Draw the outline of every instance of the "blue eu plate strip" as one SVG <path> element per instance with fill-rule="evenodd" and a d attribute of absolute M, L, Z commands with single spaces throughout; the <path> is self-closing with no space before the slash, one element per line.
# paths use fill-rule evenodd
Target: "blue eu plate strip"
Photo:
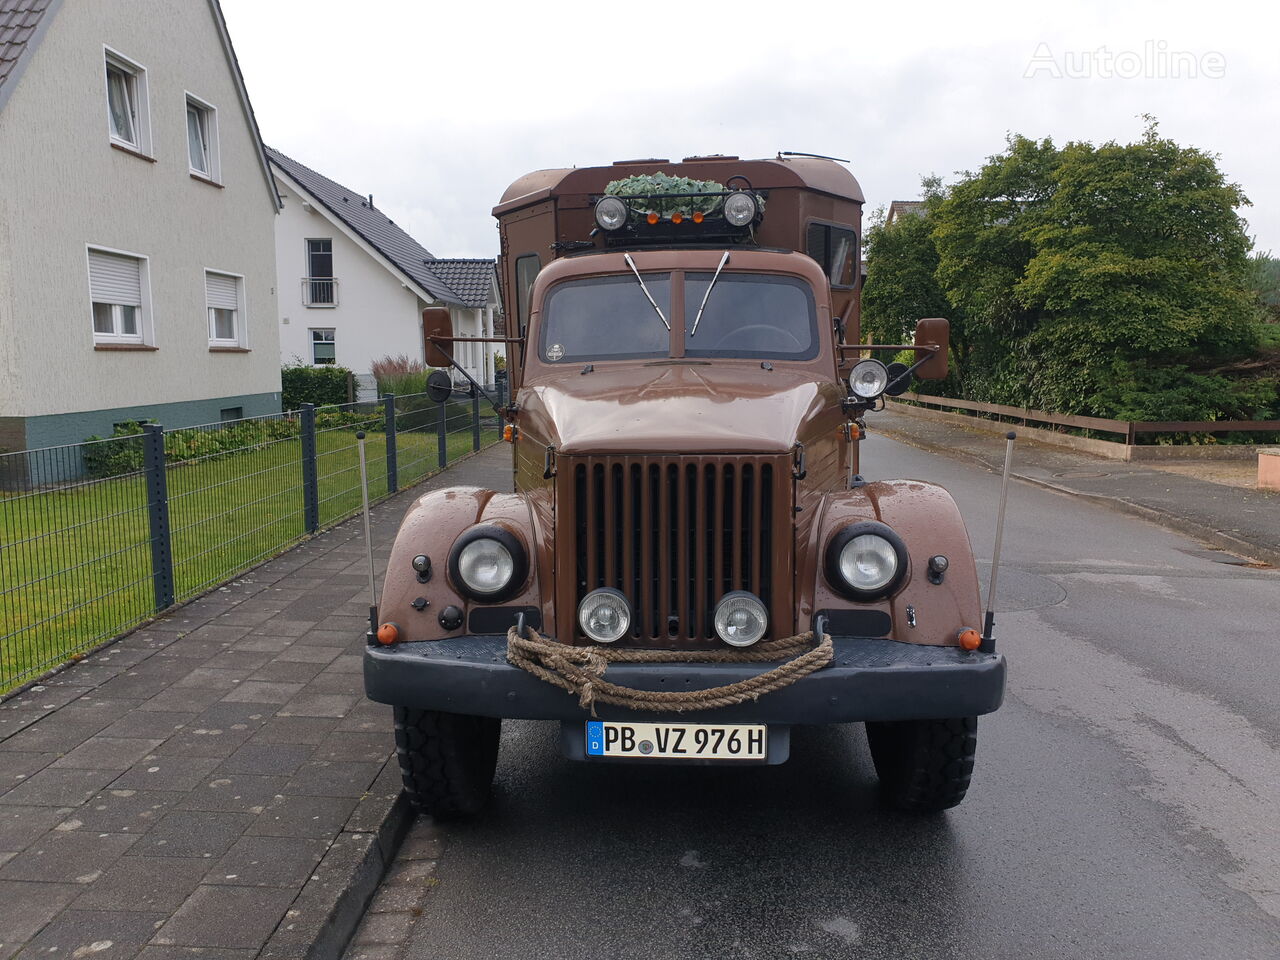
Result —
<path fill-rule="evenodd" d="M 586 753 L 590 756 L 604 756 L 604 732 L 603 723 L 598 721 L 587 721 Z"/>

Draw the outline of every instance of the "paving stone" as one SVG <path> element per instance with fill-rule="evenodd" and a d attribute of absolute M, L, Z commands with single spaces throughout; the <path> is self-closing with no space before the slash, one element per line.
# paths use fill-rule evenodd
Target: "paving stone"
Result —
<path fill-rule="evenodd" d="M 205 875 L 204 882 L 210 884 L 301 888 L 330 845 L 327 839 L 297 837 L 247 836 L 239 839 Z"/>
<path fill-rule="evenodd" d="M 427 889 L 422 883 L 399 883 L 395 884 L 384 882 L 380 886 L 367 909 L 367 914 L 391 913 L 415 909 L 419 906 Z"/>
<path fill-rule="evenodd" d="M 89 739 L 57 761 L 55 767 L 126 770 L 152 751 L 164 741 L 160 739 L 132 739 L 112 738 L 98 735 Z"/>
<path fill-rule="evenodd" d="M 140 710 L 197 714 L 223 698 L 223 691 L 209 691 L 192 688 L 175 688 L 171 687 L 142 703 Z"/>
<path fill-rule="evenodd" d="M 285 704 L 279 712 L 279 716 L 296 716 L 341 718 L 346 716 L 359 699 L 363 699 L 362 695 L 352 694 L 316 693 L 305 689 Z"/>
<path fill-rule="evenodd" d="M 344 960 L 397 960 L 401 955 L 403 947 L 398 944 L 353 944 L 344 955 Z"/>
<path fill-rule="evenodd" d="M 220 701 L 211 705 L 196 718 L 197 724 L 207 727 L 219 727 L 229 729 L 238 729 L 242 726 L 256 728 L 273 716 L 278 705 L 264 702 L 234 702 Z"/>
<path fill-rule="evenodd" d="M 299 769 L 280 792 L 303 796 L 358 797 L 366 792 L 382 768 L 381 763 L 309 761 Z"/>
<path fill-rule="evenodd" d="M 218 777 L 229 774 L 246 774 L 287 776 L 292 774 L 308 759 L 315 750 L 314 746 L 303 744 L 287 744 L 249 743 L 239 747 L 214 770 L 212 777 Z"/>
<path fill-rule="evenodd" d="M 130 960 L 137 955 L 154 934 L 158 923 L 168 918 L 166 914 L 71 909 L 62 913 L 47 926 L 17 955 L 20 960 L 55 957 L 80 958 L 91 956 L 98 960 Z"/>
<path fill-rule="evenodd" d="M 393 730 L 388 726 L 386 730 L 381 732 L 366 732 L 336 731 L 325 740 L 311 758 L 318 761 L 343 761 L 384 762 L 395 749 Z"/>
<path fill-rule="evenodd" d="M 339 656 L 343 648 L 334 646 L 309 645 L 295 645 L 280 653 L 276 658 L 277 662 L 293 661 L 311 663 L 327 664 Z"/>
<path fill-rule="evenodd" d="M 169 645 L 157 651 L 156 656 L 162 658 L 171 658 L 204 662 L 226 649 L 230 644 L 231 640 L 197 639 L 193 636 L 184 636 L 180 641 Z"/>
<path fill-rule="evenodd" d="M 189 639 L 194 642 L 216 641 L 215 642 L 233 641 L 241 639 L 250 632 L 250 626 L 233 624 L 227 622 L 220 618 L 216 621 L 208 623 L 198 628 L 190 634 Z"/>
<path fill-rule="evenodd" d="M 191 715 L 184 713 L 169 713 L 135 710 L 116 721 L 101 731 L 100 736 L 133 739 L 141 738 L 166 739 L 174 734 L 184 725 L 191 721 Z"/>
<path fill-rule="evenodd" d="M 275 717 L 264 724 L 255 732 L 250 742 L 273 743 L 321 744 L 329 738 L 337 726 L 337 722 L 331 719 L 299 717 Z"/>
<path fill-rule="evenodd" d="M 179 947 L 148 945 L 138 956 L 138 960 L 253 960 L 258 954 L 257 949 L 243 949 L 200 947 Z"/>
<path fill-rule="evenodd" d="M 259 814 L 278 796 L 286 793 L 286 787 L 290 781 L 288 777 L 235 774 L 211 778 L 190 793 L 181 805 L 184 810 L 224 811 Z"/>
<path fill-rule="evenodd" d="M 422 887 L 434 881 L 436 870 L 436 861 L 425 860 L 403 861 L 397 859 L 388 870 L 383 882 L 389 885 L 414 885 Z"/>
<path fill-rule="evenodd" d="M 199 718 L 195 718 L 188 726 L 170 738 L 155 751 L 155 756 L 168 757 L 200 757 L 213 758 L 220 762 L 233 753 L 252 736 L 254 729 L 245 724 L 234 724 L 226 726 L 208 726 L 201 724 Z"/>
<path fill-rule="evenodd" d="M 118 859 L 138 839 L 132 836 L 108 834 L 102 835 L 77 832 L 60 832 L 56 830 L 46 834 L 19 856 L 0 868 L 0 879 L 57 882 L 92 883 L 105 868 Z"/>
<path fill-rule="evenodd" d="M 153 944 L 160 945 L 224 947 L 257 949 L 267 940 L 295 897 L 296 891 L 289 889 L 255 888 L 224 885 L 201 885 L 154 937 Z"/>
<path fill-rule="evenodd" d="M 220 856 L 238 839 L 255 819 L 255 815 L 243 813 L 171 810 L 129 850 L 129 857 L 200 858 L 207 861 Z"/>
<path fill-rule="evenodd" d="M 357 797 L 308 797 L 284 795 L 275 798 L 246 831 L 246 835 L 330 838 L 339 834 L 357 804 Z"/>
<path fill-rule="evenodd" d="M 40 752 L 67 753 L 100 731 L 107 724 L 92 722 L 68 722 L 60 718 L 58 724 L 46 722 L 54 715 L 50 714 L 0 742 L 0 757 L 9 752 Z"/>
<path fill-rule="evenodd" d="M 0 796 L 0 805 L 39 805 L 57 807 L 79 807 L 119 775 L 120 771 L 46 767 L 23 782 Z"/>
<path fill-rule="evenodd" d="M 26 942 L 34 936 L 58 913 L 84 889 L 81 885 L 43 882 L 28 882 L 0 880 L 0 930 L 0 948 L 5 951 L 9 946 Z"/>
<path fill-rule="evenodd" d="M 334 660 L 329 666 L 327 673 L 339 673 L 351 676 L 355 675 L 362 676 L 363 672 L 363 663 L 362 654 L 353 654 L 347 653 Z"/>
<path fill-rule="evenodd" d="M 21 752 L 16 751 L 0 754 L 0 794 L 30 777 L 30 776 L 59 759 L 59 754 L 48 752 Z"/>
<path fill-rule="evenodd" d="M 276 616 L 261 625 L 261 633 L 268 636 L 297 637 L 307 633 L 316 627 L 316 621 L 308 620 L 292 619 Z"/>
<path fill-rule="evenodd" d="M 139 912 L 162 912 L 166 918 L 180 907 L 195 889 L 209 869 L 209 860 L 202 858 L 123 857 L 108 868 L 71 906 L 78 910 L 105 910 Z"/>
<path fill-rule="evenodd" d="M 44 806 L 0 806 L 0 851 L 21 851 L 36 841 L 65 818 L 69 809 Z"/>
<path fill-rule="evenodd" d="M 173 684 L 175 689 L 197 688 L 210 691 L 218 690 L 225 694 L 235 689 L 253 671 L 245 669 L 215 669 L 204 664 Z"/>
<path fill-rule="evenodd" d="M 66 822 L 78 822 L 83 830 L 96 833 L 113 833 L 142 834 L 152 829 L 186 794 L 181 792 L 144 791 L 129 789 L 108 789 L 99 794 L 75 812 L 60 828 L 67 829 Z"/>
<path fill-rule="evenodd" d="M 409 911 L 402 912 L 384 912 L 366 915 L 353 938 L 353 943 L 361 946 L 371 944 L 402 944 L 408 940 L 413 918 Z"/>
<path fill-rule="evenodd" d="M 140 761 L 122 774 L 112 784 L 114 788 L 168 791 L 190 791 L 199 785 L 221 760 L 216 757 L 170 756 L 153 755 Z"/>
<path fill-rule="evenodd" d="M 246 681 L 222 698 L 225 702 L 233 702 L 250 701 L 263 703 L 284 704 L 303 688 L 303 683 Z"/>
<path fill-rule="evenodd" d="M 230 649 L 234 651 L 256 652 L 269 654 L 277 654 L 289 648 L 294 642 L 293 638 L 285 637 L 272 637 L 252 635 L 248 638 L 237 642 Z"/>
<path fill-rule="evenodd" d="M 311 645 L 329 647 L 339 647 L 345 650 L 350 648 L 353 642 L 360 642 L 367 627 L 367 623 L 353 632 L 349 631 L 324 629 L 317 629 L 297 637 L 296 646 Z"/>
<path fill-rule="evenodd" d="M 324 663 L 282 660 L 275 660 L 266 664 L 254 672 L 248 679 L 256 681 L 275 682 L 297 682 L 305 684 L 314 679 L 325 667 Z"/>
<path fill-rule="evenodd" d="M 250 651 L 238 646 L 233 646 L 220 653 L 205 663 L 201 669 L 230 670 L 251 672 L 259 669 L 271 661 L 272 657 L 271 653 Z"/>

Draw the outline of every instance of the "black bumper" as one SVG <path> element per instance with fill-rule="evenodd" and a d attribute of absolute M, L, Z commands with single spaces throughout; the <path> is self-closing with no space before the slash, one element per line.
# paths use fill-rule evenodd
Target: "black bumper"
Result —
<path fill-rule="evenodd" d="M 981 715 L 997 710 L 1003 699 L 1006 665 L 1002 655 L 895 642 L 889 639 L 833 638 L 835 655 L 831 664 L 788 687 L 732 707 L 679 714 L 679 719 L 797 724 L 942 718 Z M 368 646 L 363 657 L 366 695 L 377 702 L 408 707 L 507 718 L 571 720 L 588 717 L 574 696 L 506 662 L 506 638 L 498 636 L 461 636 L 442 640 L 389 646 Z M 769 664 L 617 664 L 609 665 L 607 676 L 612 682 L 644 690 L 701 689 L 739 681 L 769 669 Z M 601 704 L 596 711 L 601 719 L 646 719 L 649 715 Z"/>

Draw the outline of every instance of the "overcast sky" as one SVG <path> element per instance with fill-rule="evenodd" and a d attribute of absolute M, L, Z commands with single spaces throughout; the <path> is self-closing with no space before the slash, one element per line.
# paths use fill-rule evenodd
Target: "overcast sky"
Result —
<path fill-rule="evenodd" d="M 364 194 L 438 256 L 493 256 L 498 239 L 490 211 L 510 181 L 536 168 L 605 164 L 615 159 L 721 153 L 761 158 L 785 149 L 847 158 L 867 197 L 867 209 L 918 196 L 920 176 L 935 173 L 949 179 L 1002 149 L 1007 132 L 1056 140 L 1128 141 L 1141 136 L 1144 112 L 1156 115 L 1165 136 L 1218 153 L 1225 175 L 1242 186 L 1254 205 L 1241 210 L 1260 249 L 1280 252 L 1280 96 L 1280 60 L 1275 45 L 1280 16 L 1269 3 L 1222 2 L 922 3 L 573 3 L 377 0 L 221 0 L 266 143 Z"/>

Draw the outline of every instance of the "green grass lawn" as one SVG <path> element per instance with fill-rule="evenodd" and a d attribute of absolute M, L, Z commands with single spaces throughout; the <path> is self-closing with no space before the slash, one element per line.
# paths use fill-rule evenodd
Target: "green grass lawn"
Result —
<path fill-rule="evenodd" d="M 128 629 L 155 613 L 146 477 L 137 473 L 103 480 L 84 480 L 34 492 L 0 493 L 0 694 Z M 266 441 L 238 452 L 170 465 L 167 471 L 176 599 L 188 599 L 291 546 L 304 536 L 300 437 Z M 360 509 L 361 498 L 357 443 L 352 426 L 317 431 L 317 469 L 321 526 L 330 525 Z M 438 469 L 436 431 L 434 427 L 400 432 L 397 437 L 398 484 L 402 490 Z M 386 496 L 386 435 L 372 432 L 366 443 L 371 500 Z M 449 461 L 472 452 L 471 423 L 458 422 L 448 437 Z M 481 437 L 482 447 L 497 440 L 497 430 L 486 428 Z"/>

